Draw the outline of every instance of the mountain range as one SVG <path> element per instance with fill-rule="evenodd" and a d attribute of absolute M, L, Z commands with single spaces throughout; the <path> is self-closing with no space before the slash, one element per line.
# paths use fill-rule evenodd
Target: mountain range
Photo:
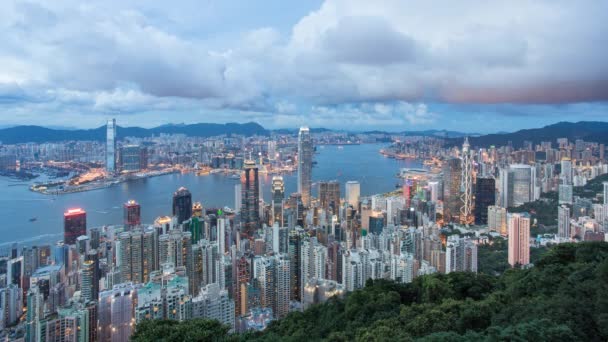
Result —
<path fill-rule="evenodd" d="M 568 122 L 560 122 L 542 127 L 543 128 L 525 129 L 510 133 L 501 133 L 476 136 L 470 136 L 469 141 L 472 146 L 482 147 L 495 146 L 504 146 L 510 143 L 516 148 L 522 147 L 525 141 L 529 141 L 534 144 L 538 144 L 544 141 L 551 141 L 555 146 L 557 138 L 567 138 L 570 142 L 580 138 L 586 141 L 608 144 L 608 122 L 592 121 L 582 121 L 574 123 Z M 462 137 L 451 139 L 450 145 L 460 145 L 463 141 Z"/>
<path fill-rule="evenodd" d="M 382 131 L 350 132 L 354 133 L 379 134 L 395 134 L 413 136 L 431 136 L 448 138 L 448 145 L 460 145 L 463 141 L 463 137 L 468 136 L 472 146 L 485 147 L 493 145 L 498 146 L 503 146 L 511 142 L 514 147 L 521 147 L 525 141 L 531 141 L 534 145 L 546 140 L 555 143 L 557 138 L 567 138 L 571 141 L 578 139 L 608 144 L 608 122 L 587 121 L 575 122 L 561 122 L 539 128 L 521 130 L 509 133 L 502 132 L 484 135 L 444 130 L 433 130 L 390 132 Z M 117 127 L 117 133 L 119 137 L 146 137 L 162 134 L 184 134 L 190 136 L 205 137 L 234 134 L 248 136 L 258 135 L 267 136 L 271 134 L 296 134 L 298 129 L 283 129 L 269 130 L 254 122 L 240 124 L 236 123 L 217 124 L 213 123 L 183 124 L 170 124 L 152 128 L 128 127 Z M 89 140 L 104 141 L 106 136 L 106 126 L 90 129 L 50 128 L 39 126 L 16 126 L 0 129 L 0 143 L 9 144 L 32 142 L 37 143 L 76 140 Z M 312 133 L 319 133 L 333 131 L 326 128 L 311 128 Z"/>

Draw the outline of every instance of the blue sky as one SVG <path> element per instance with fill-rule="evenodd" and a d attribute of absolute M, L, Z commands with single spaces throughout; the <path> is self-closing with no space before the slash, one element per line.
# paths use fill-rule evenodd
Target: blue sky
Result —
<path fill-rule="evenodd" d="M 608 120 L 608 2 L 587 0 L 491 1 L 471 0 L 453 1 L 353 0 L 299 1 L 266 0 L 262 1 L 95 1 L 57 0 L 28 2 L 7 0 L 0 3 L 0 111 L 0 126 L 27 124 L 74 127 L 97 127 L 113 116 L 121 125 L 150 127 L 168 123 L 219 122 L 257 122 L 269 128 L 296 127 L 300 125 L 357 130 L 379 129 L 396 130 L 445 129 L 484 133 L 534 127 L 561 121 Z"/>

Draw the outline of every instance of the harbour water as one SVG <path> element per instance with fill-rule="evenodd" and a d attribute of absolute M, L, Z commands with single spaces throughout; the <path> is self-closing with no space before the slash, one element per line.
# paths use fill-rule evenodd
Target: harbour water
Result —
<path fill-rule="evenodd" d="M 63 212 L 69 208 L 80 207 L 87 211 L 87 227 L 96 227 L 121 223 L 123 218 L 122 204 L 131 199 L 138 201 L 142 207 L 142 222 L 149 223 L 159 216 L 171 214 L 171 204 L 173 191 L 184 185 L 192 192 L 193 200 L 202 202 L 204 207 L 234 207 L 234 185 L 240 180 L 221 174 L 214 174 L 203 176 L 192 174 L 170 174 L 162 176 L 122 183 L 113 187 L 90 191 L 56 196 L 44 195 L 29 191 L 27 183 L 0 177 L 0 216 L 4 219 L 0 227 L 0 247 L 4 248 L 13 242 L 28 244 L 44 242 L 51 242 L 62 239 L 63 225 Z M 361 184 L 361 192 L 362 196 L 392 191 L 398 182 L 396 175 L 401 167 L 422 167 L 421 161 L 388 159 L 377 152 L 385 145 L 373 144 L 342 146 L 318 146 L 315 159 L 317 163 L 313 169 L 313 182 L 324 180 L 338 180 L 342 186 L 342 196 L 344 196 L 344 183 L 349 180 L 358 180 Z M 286 196 L 296 191 L 297 173 L 284 175 Z M 270 198 L 271 175 L 261 175 L 263 197 L 267 202 Z M 317 193 L 313 183 L 313 195 Z"/>

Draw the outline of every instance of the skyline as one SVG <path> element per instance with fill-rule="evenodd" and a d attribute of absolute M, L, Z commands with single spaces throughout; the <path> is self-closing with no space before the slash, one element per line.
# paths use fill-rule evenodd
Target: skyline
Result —
<path fill-rule="evenodd" d="M 433 1 L 425 4 L 387 1 L 371 6 L 365 2 L 332 0 L 303 2 L 286 7 L 279 1 L 265 2 L 263 6 L 239 1 L 180 2 L 178 6 L 155 2 L 121 4 L 117 1 L 80 4 L 70 1 L 26 3 L 9 1 L 2 5 L 0 35 L 5 43 L 0 51 L 0 127 L 39 123 L 43 117 L 45 125 L 91 129 L 114 117 L 125 126 L 152 127 L 170 123 L 225 122 L 257 122 L 269 129 L 298 127 L 302 125 L 339 129 L 347 122 L 353 131 L 377 129 L 394 131 L 444 129 L 466 132 L 489 133 L 537 127 L 561 121 L 603 121 L 608 108 L 608 68 L 602 59 L 605 42 L 607 4 L 597 1 L 520 3 L 496 2 L 464 1 L 456 7 Z"/>

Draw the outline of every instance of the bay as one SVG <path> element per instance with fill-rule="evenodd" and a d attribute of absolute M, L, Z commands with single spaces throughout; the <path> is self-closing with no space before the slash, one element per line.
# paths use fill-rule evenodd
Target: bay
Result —
<path fill-rule="evenodd" d="M 99 227 L 105 225 L 120 224 L 124 218 L 122 206 L 127 200 L 134 199 L 140 203 L 142 212 L 142 223 L 152 223 L 157 216 L 171 215 L 172 193 L 183 185 L 192 192 L 193 200 L 202 202 L 204 207 L 234 207 L 234 186 L 239 180 L 220 174 L 201 176 L 193 174 L 171 174 L 162 176 L 128 182 L 112 187 L 92 191 L 54 196 L 44 195 L 29 191 L 27 184 L 0 177 L 0 215 L 4 220 L 0 227 L 0 247 L 5 248 L 13 242 L 28 244 L 43 242 L 49 243 L 62 239 L 63 225 L 63 212 L 70 208 L 81 207 L 87 211 L 87 227 Z M 422 167 L 421 160 L 398 160 L 386 158 L 377 152 L 386 145 L 378 144 L 364 144 L 360 145 L 336 146 L 330 145 L 318 146 L 315 158 L 316 164 L 313 169 L 313 182 L 325 180 L 338 180 L 341 184 L 341 195 L 344 196 L 344 185 L 346 181 L 355 180 L 361 182 L 361 195 L 365 196 L 394 190 L 398 181 L 396 175 L 401 167 Z M 297 190 L 297 173 L 284 174 L 286 197 Z M 260 175 L 264 200 L 268 202 L 270 198 L 270 186 L 273 175 Z M 313 183 L 313 196 L 317 193 Z M 37 219 L 31 222 L 32 217 Z"/>

